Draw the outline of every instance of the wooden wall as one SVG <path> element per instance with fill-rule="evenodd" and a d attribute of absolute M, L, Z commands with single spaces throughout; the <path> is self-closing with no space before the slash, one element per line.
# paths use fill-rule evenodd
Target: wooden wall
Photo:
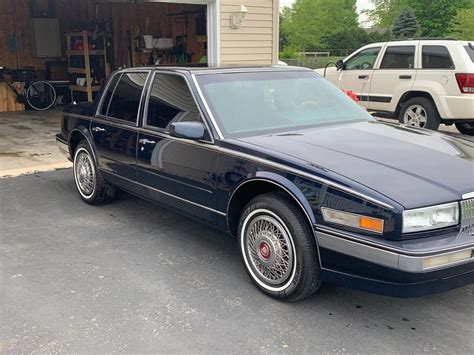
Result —
<path fill-rule="evenodd" d="M 93 23 L 96 18 L 100 22 L 110 21 L 113 25 L 114 58 L 116 66 L 128 65 L 128 48 L 130 41 L 127 32 L 134 34 L 136 25 L 140 27 L 144 32 L 146 16 L 150 17 L 150 31 L 154 34 L 160 33 L 164 37 L 174 37 L 184 35 L 186 27 L 184 23 L 176 23 L 174 18 L 166 15 L 184 11 L 196 11 L 203 7 L 195 5 L 156 3 L 131 4 L 123 3 L 99 3 L 94 0 L 54 0 L 55 16 L 60 19 L 61 36 L 63 40 L 63 55 L 65 59 L 66 46 L 63 34 L 69 31 L 81 30 Z M 45 68 L 45 59 L 34 57 L 31 53 L 29 27 L 30 11 L 27 0 L 0 0 L 0 66 L 5 66 L 12 69 L 31 66 L 41 70 Z M 203 43 L 198 42 L 195 30 L 195 15 L 191 15 L 188 27 L 188 52 L 195 53 L 193 60 L 197 62 L 206 53 Z M 17 53 L 12 53 L 7 46 L 8 36 L 13 34 L 19 38 L 21 43 L 21 50 Z M 47 11 L 48 7 L 48 0 L 36 0 L 37 8 Z M 50 58 L 54 60 L 58 58 Z"/>

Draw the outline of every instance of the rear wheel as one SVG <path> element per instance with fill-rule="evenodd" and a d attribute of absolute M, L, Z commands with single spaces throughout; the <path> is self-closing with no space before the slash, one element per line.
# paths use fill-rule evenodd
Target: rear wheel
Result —
<path fill-rule="evenodd" d="M 422 128 L 433 130 L 437 130 L 440 124 L 440 117 L 434 104 L 431 100 L 423 97 L 416 97 L 407 101 L 403 106 L 400 112 L 399 119 L 400 123 L 413 127 Z"/>
<path fill-rule="evenodd" d="M 245 269 L 250 277 L 259 289 L 269 296 L 288 301 L 296 301 L 312 295 L 320 286 L 320 269 L 317 250 L 314 236 L 303 215 L 285 195 L 277 193 L 271 193 L 256 197 L 246 206 L 240 220 L 238 232 L 240 247 Z"/>
<path fill-rule="evenodd" d="M 104 180 L 95 164 L 91 150 L 86 141 L 82 141 L 78 145 L 74 153 L 74 163 L 73 168 L 75 181 L 77 189 L 82 199 L 88 204 L 97 205 L 108 203 L 113 199 L 115 192 L 115 187 Z"/>
<path fill-rule="evenodd" d="M 474 136 L 474 122 L 466 122 L 462 123 L 457 123 L 455 124 L 457 129 L 459 130 L 459 132 L 465 135 L 467 135 Z"/>

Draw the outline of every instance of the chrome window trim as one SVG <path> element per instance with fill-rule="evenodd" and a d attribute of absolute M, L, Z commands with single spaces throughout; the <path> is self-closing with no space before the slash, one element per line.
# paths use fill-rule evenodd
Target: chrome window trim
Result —
<path fill-rule="evenodd" d="M 192 74 L 191 76 L 194 84 L 203 103 L 207 113 L 211 121 L 214 128 L 218 135 L 219 139 L 223 139 L 224 137 L 210 108 L 203 94 L 200 86 L 196 78 L 196 74 Z"/>
<path fill-rule="evenodd" d="M 146 98 L 145 99 L 145 104 L 144 108 L 141 122 L 140 127 L 152 131 L 161 132 L 166 133 L 168 137 L 172 137 L 163 129 L 158 128 L 151 129 L 147 127 L 153 127 L 146 124 L 147 118 L 148 113 L 149 99 L 151 95 L 152 87 L 156 74 L 173 75 L 179 76 L 183 78 L 194 101 L 194 103 L 198 109 L 202 120 L 210 137 L 210 141 L 204 140 L 202 141 L 208 142 L 214 144 L 215 142 L 212 132 L 208 123 L 199 104 L 188 80 L 187 76 L 180 72 L 167 71 L 163 70 L 154 70 L 151 77 Z"/>
<path fill-rule="evenodd" d="M 132 74 L 147 73 L 147 77 L 143 86 L 136 118 L 135 122 L 129 121 L 114 117 L 100 114 L 100 109 L 104 96 L 102 93 L 98 107 L 96 111 L 95 117 L 97 117 L 107 121 L 114 121 L 118 123 L 121 123 L 125 125 L 134 127 L 138 127 L 139 124 L 141 111 L 144 95 L 147 90 L 148 85 L 150 77 L 151 70 L 142 70 L 132 71 L 126 70 L 120 72 L 115 75 L 121 74 L 121 76 L 117 82 L 111 97 L 107 111 L 107 113 L 110 108 L 110 103 L 111 103 L 117 87 L 124 74 Z M 112 80 L 108 80 L 108 84 L 106 88 L 107 89 L 109 84 Z"/>

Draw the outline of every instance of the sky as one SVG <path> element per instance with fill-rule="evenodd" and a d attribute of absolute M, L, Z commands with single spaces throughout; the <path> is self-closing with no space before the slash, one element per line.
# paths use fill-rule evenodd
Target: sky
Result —
<path fill-rule="evenodd" d="M 370 1 L 371 0 L 357 0 L 357 9 L 360 14 L 360 11 L 364 9 L 369 9 L 373 7 Z M 280 0 L 280 7 L 286 6 L 290 6 L 296 0 Z M 365 20 L 364 16 L 360 16 L 359 21 L 362 22 Z"/>

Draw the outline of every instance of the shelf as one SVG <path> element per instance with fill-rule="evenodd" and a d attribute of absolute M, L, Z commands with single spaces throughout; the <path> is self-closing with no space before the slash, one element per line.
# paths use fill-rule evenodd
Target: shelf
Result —
<path fill-rule="evenodd" d="M 79 55 L 77 56 L 85 55 L 85 51 L 83 50 L 69 50 L 65 53 L 67 53 L 67 55 Z M 103 50 L 89 50 L 89 55 L 105 55 L 105 51 Z"/>
<path fill-rule="evenodd" d="M 68 73 L 73 74 L 86 74 L 86 69 L 82 68 L 69 67 L 68 69 Z"/>
<path fill-rule="evenodd" d="M 70 85 L 69 88 L 70 90 L 75 91 L 87 92 L 88 91 L 87 86 Z M 101 86 L 92 86 L 91 89 L 93 92 L 98 91 L 101 89 Z"/>

